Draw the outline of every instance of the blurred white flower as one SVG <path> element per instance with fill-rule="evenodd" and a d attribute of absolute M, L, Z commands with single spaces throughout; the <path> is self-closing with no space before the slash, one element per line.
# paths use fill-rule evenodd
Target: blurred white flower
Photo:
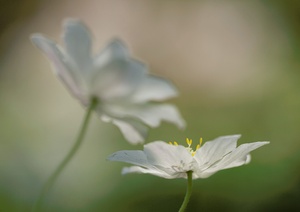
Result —
<path fill-rule="evenodd" d="M 240 137 L 240 135 L 233 135 L 229 136 L 223 136 L 207 142 L 201 147 L 202 139 L 200 139 L 200 144 L 198 144 L 195 151 L 191 148 L 192 140 L 187 139 L 188 147 L 185 147 L 174 142 L 174 146 L 161 141 L 157 141 L 144 145 L 144 150 L 119 151 L 114 153 L 108 157 L 108 160 L 125 162 L 137 165 L 123 168 L 122 172 L 123 174 L 132 173 L 146 173 L 169 179 L 178 178 L 187 178 L 187 171 L 193 171 L 193 179 L 202 178 L 206 178 L 221 170 L 240 166 L 249 163 L 251 158 L 249 152 L 269 143 L 270 142 L 258 142 L 243 144 L 237 147 L 237 141 Z"/>
<path fill-rule="evenodd" d="M 143 142 L 147 132 L 146 124 L 151 127 L 157 127 L 162 120 L 175 124 L 180 128 L 184 127 L 185 123 L 174 105 L 153 103 L 152 101 L 161 101 L 173 97 L 177 95 L 177 91 L 170 81 L 149 74 L 146 66 L 141 62 L 130 57 L 130 53 L 122 41 L 116 39 L 112 41 L 98 54 L 94 56 L 92 54 L 92 44 L 90 32 L 84 24 L 77 20 L 70 19 L 65 22 L 64 27 L 65 31 L 63 37 L 65 49 L 62 48 L 54 42 L 41 34 L 35 34 L 31 36 L 31 40 L 37 47 L 43 51 L 52 64 L 56 74 L 73 96 L 80 100 L 84 106 L 88 106 L 93 99 L 98 100 L 97 111 L 103 121 L 110 122 L 117 125 L 127 140 L 134 144 Z"/>

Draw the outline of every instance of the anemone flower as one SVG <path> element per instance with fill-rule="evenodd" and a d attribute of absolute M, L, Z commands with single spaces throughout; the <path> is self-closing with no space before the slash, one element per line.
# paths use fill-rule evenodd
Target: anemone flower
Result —
<path fill-rule="evenodd" d="M 192 148 L 192 140 L 186 139 L 188 147 L 185 147 L 176 143 L 178 142 L 168 143 L 161 141 L 157 141 L 144 145 L 144 150 L 128 150 L 115 152 L 108 157 L 108 160 L 113 161 L 117 161 L 129 163 L 136 166 L 127 167 L 123 168 L 122 172 L 123 174 L 134 173 L 145 173 L 168 179 L 181 178 L 188 178 L 188 188 L 186 197 L 180 211 L 184 211 L 191 193 L 192 179 L 206 178 L 221 170 L 227 169 L 244 165 L 249 163 L 251 159 L 250 152 L 260 147 L 269 143 L 270 142 L 256 142 L 243 144 L 237 147 L 237 141 L 240 137 L 240 135 L 233 135 L 229 136 L 222 136 L 207 142 L 201 147 L 202 138 L 194 151 Z"/>
<path fill-rule="evenodd" d="M 175 124 L 180 128 L 184 128 L 185 124 L 176 107 L 170 104 L 163 104 L 158 102 L 177 96 L 177 91 L 173 84 L 169 81 L 160 77 L 149 74 L 147 66 L 142 62 L 132 58 L 129 51 L 122 41 L 118 39 L 114 39 L 101 51 L 98 54 L 92 55 L 92 45 L 91 34 L 85 25 L 79 21 L 74 19 L 67 19 L 64 24 L 64 30 L 63 39 L 65 48 L 63 48 L 42 34 L 34 34 L 30 37 L 34 45 L 42 50 L 51 63 L 55 73 L 72 95 L 80 101 L 85 107 L 89 107 L 94 102 L 94 108 L 97 112 L 103 121 L 112 123 L 120 129 L 124 136 L 130 143 L 134 144 L 143 142 L 147 132 L 148 127 L 157 127 L 162 120 Z"/>

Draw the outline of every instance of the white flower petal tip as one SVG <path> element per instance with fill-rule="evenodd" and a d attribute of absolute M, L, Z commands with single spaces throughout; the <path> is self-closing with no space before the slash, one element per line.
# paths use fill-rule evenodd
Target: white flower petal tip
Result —
<path fill-rule="evenodd" d="M 126 139 L 133 144 L 143 143 L 147 134 L 148 127 L 157 127 L 161 121 L 167 121 L 182 128 L 186 125 L 175 106 L 171 105 L 164 105 L 159 102 L 177 95 L 177 91 L 174 85 L 169 81 L 148 73 L 148 68 L 144 63 L 133 58 L 124 42 L 117 38 L 112 39 L 110 43 L 97 54 L 92 56 L 92 36 L 88 28 L 84 23 L 77 19 L 66 19 L 63 24 L 64 32 L 62 37 L 64 45 L 63 48 L 42 34 L 33 34 L 30 38 L 33 44 L 41 50 L 50 61 L 56 74 L 72 95 L 76 98 L 85 106 L 89 105 L 92 98 L 98 98 L 101 105 L 98 105 L 96 110 L 104 121 L 113 123 L 120 129 Z"/>
<path fill-rule="evenodd" d="M 109 49 L 111 56 L 112 57 L 125 60 L 130 58 L 130 53 L 127 47 L 123 41 L 119 39 L 115 38 L 108 44 L 107 49 Z"/>
<path fill-rule="evenodd" d="M 123 41 L 119 38 L 113 38 L 109 43 L 109 47 L 116 50 L 126 52 L 128 52 L 128 50 L 127 46 L 124 41 Z"/>
<path fill-rule="evenodd" d="M 168 179 L 179 178 L 187 178 L 187 171 L 193 171 L 193 179 L 206 178 L 221 170 L 241 166 L 249 163 L 251 159 L 250 152 L 269 143 L 268 141 L 248 143 L 237 146 L 237 141 L 240 137 L 240 135 L 234 135 L 230 136 L 221 136 L 211 141 L 205 142 L 202 146 L 202 138 L 193 151 L 191 139 L 186 139 L 187 147 L 180 145 L 176 142 L 168 144 L 162 141 L 156 141 L 144 145 L 144 150 L 121 151 L 114 153 L 108 157 L 108 160 L 113 161 L 117 161 L 129 163 L 135 165 L 130 167 L 124 167 L 121 174 L 136 173 L 143 173 L 150 174 Z"/>
<path fill-rule="evenodd" d="M 34 43 L 32 44 L 38 45 L 38 43 L 42 41 L 42 42 L 46 40 L 45 39 L 43 35 L 39 33 L 35 33 L 31 35 L 30 36 L 30 40 Z"/>

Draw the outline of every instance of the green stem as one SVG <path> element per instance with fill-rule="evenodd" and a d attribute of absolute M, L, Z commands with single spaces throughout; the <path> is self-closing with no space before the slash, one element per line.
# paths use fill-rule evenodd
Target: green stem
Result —
<path fill-rule="evenodd" d="M 83 140 L 93 109 L 96 107 L 98 102 L 96 98 L 93 98 L 90 105 L 87 110 L 84 120 L 82 124 L 81 129 L 75 142 L 73 146 L 70 150 L 69 152 L 50 177 L 49 178 L 44 185 L 38 198 L 32 210 L 32 212 L 38 211 L 41 209 L 42 203 L 47 193 L 54 183 L 60 174 L 73 157 L 79 148 Z"/>
<path fill-rule="evenodd" d="M 188 171 L 187 174 L 188 179 L 187 177 L 187 179 L 188 181 L 186 194 L 183 202 L 179 210 L 179 212 L 184 212 L 188 204 L 192 191 L 192 171 Z"/>

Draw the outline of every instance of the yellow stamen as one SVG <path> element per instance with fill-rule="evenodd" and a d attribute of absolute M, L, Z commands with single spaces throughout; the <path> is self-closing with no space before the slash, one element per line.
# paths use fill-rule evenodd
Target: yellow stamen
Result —
<path fill-rule="evenodd" d="M 195 156 L 197 150 L 201 147 L 203 140 L 201 137 L 199 140 L 199 144 L 197 144 L 195 152 L 194 150 L 193 150 L 191 146 L 192 144 L 192 139 L 186 138 L 186 142 L 188 146 L 188 147 L 185 148 L 190 152 L 190 154 L 193 156 Z M 172 144 L 171 140 L 170 142 L 167 142 L 171 145 L 178 146 L 178 144 L 175 140 Z"/>
<path fill-rule="evenodd" d="M 186 138 L 186 142 L 190 148 L 191 144 L 192 146 L 192 139 L 190 139 Z"/>

